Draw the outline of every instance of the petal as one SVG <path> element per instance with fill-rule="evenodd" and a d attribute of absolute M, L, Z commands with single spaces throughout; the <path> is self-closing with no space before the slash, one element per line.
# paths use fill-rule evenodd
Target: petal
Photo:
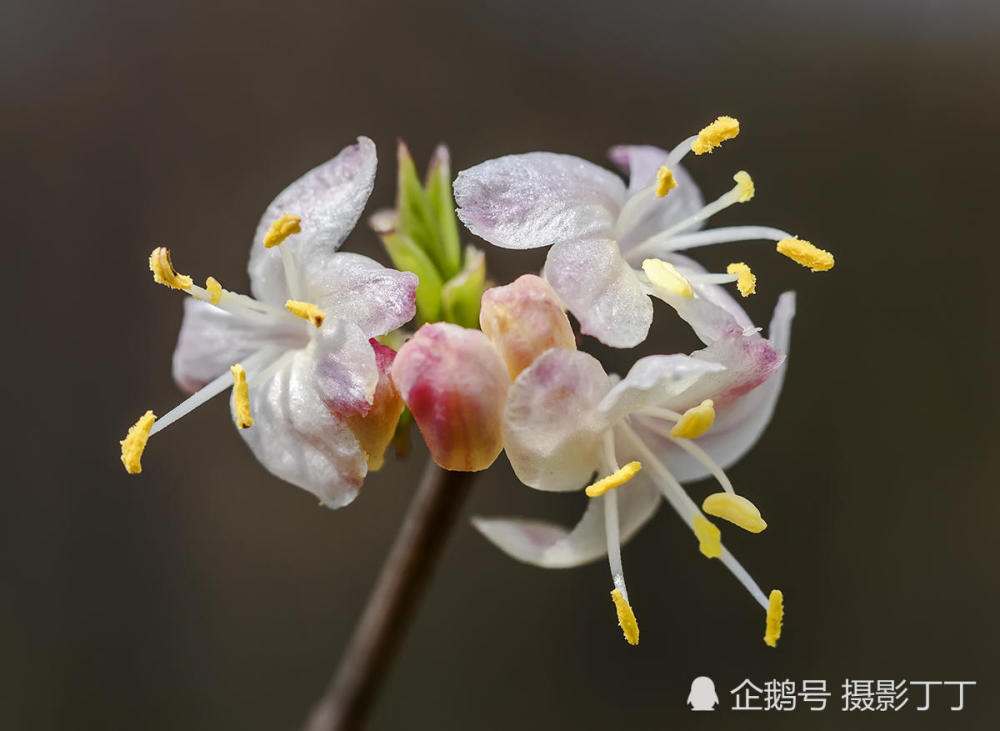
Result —
<path fill-rule="evenodd" d="M 619 243 L 623 255 L 627 256 L 630 249 L 647 238 L 690 216 L 704 207 L 704 200 L 698 187 L 691 176 L 681 165 L 677 164 L 671 169 L 678 186 L 662 198 L 647 196 L 630 208 L 629 221 L 619 221 Z M 659 168 L 666 162 L 669 152 L 659 148 L 646 145 L 622 145 L 611 148 L 609 158 L 621 169 L 630 175 L 628 190 L 629 198 L 653 183 Z M 690 228 L 695 231 L 703 224 Z"/>
<path fill-rule="evenodd" d="M 479 321 L 482 330 L 502 357 L 513 379 L 540 355 L 551 348 L 575 349 L 576 343 L 574 333 L 560 301 L 548 283 L 537 275 L 525 274 L 509 285 L 489 289 L 482 295 Z"/>
<path fill-rule="evenodd" d="M 306 281 L 305 299 L 318 305 L 330 317 L 341 318 L 355 323 L 367 338 L 385 334 L 402 326 L 414 316 L 418 278 L 410 272 L 401 272 L 384 266 L 368 257 L 352 253 L 336 253 L 315 262 L 311 269 L 304 273 Z"/>
<path fill-rule="evenodd" d="M 582 332 L 595 337 L 607 345 L 620 348 L 634 347 L 646 338 L 653 316 L 652 304 L 636 274 L 621 256 L 616 243 L 608 238 L 559 243 L 550 250 L 543 275 L 580 323 Z"/>
<path fill-rule="evenodd" d="M 536 520 L 474 517 L 472 523 L 486 538 L 515 559 L 544 568 L 566 568 L 581 565 L 606 555 L 607 550 L 603 499 L 590 499 L 582 518 L 572 531 L 551 523 Z M 650 481 L 636 477 L 627 487 L 618 489 L 619 522 L 621 529 L 621 542 L 625 543 L 652 517 L 660 503 L 659 491 Z"/>
<path fill-rule="evenodd" d="M 788 362 L 784 362 L 768 379 L 741 397 L 717 409 L 716 420 L 711 430 L 696 441 L 723 468 L 730 466 L 743 456 L 757 441 L 771 419 L 783 384 Z M 681 482 L 705 478 L 708 474 L 701 464 L 667 440 L 643 429 L 645 439 L 668 464 L 671 471 Z M 780 297 L 770 324 L 769 333 L 773 350 L 787 353 L 790 343 L 790 326 L 795 310 L 795 297 L 793 292 L 786 292 Z"/>
<path fill-rule="evenodd" d="M 254 426 L 238 431 L 259 461 L 276 476 L 314 494 L 328 507 L 337 508 L 348 504 L 356 497 L 367 471 L 366 461 L 358 442 L 342 418 L 329 409 L 317 391 L 314 377 L 315 363 L 308 349 L 285 352 L 278 363 L 268 369 L 269 375 L 261 370 L 249 374 L 249 397 Z M 263 374 L 262 383 L 254 379 Z"/>
<path fill-rule="evenodd" d="M 244 360 L 251 354 L 266 346 L 281 345 L 288 347 L 303 347 L 307 341 L 305 331 L 300 327 L 279 325 L 267 327 L 241 319 L 206 302 L 188 298 L 184 300 L 184 316 L 173 358 L 172 368 L 174 379 L 184 391 L 192 393 L 223 373 L 233 364 Z"/>
<path fill-rule="evenodd" d="M 292 256 L 299 272 L 306 272 L 338 249 L 354 227 L 373 188 L 377 161 L 375 144 L 366 137 L 359 137 L 356 144 L 346 147 L 334 158 L 308 172 L 281 192 L 265 210 L 254 237 L 248 268 L 252 292 L 258 299 L 273 304 L 282 305 L 289 296 L 280 248 L 284 247 Z M 273 221 L 286 213 L 301 218 L 301 233 L 292 235 L 277 247 L 265 248 L 262 242 Z"/>
<path fill-rule="evenodd" d="M 596 419 L 595 409 L 610 388 L 610 381 L 599 361 L 588 354 L 573 350 L 551 349 L 544 354 L 518 376 L 509 392 L 504 417 L 503 439 L 506 453 L 518 478 L 528 486 L 543 490 L 560 491 L 575 490 L 583 487 L 598 467 L 603 424 Z"/>
<path fill-rule="evenodd" d="M 394 436 L 398 422 L 404 408 L 404 404 L 390 377 L 390 371 L 396 352 L 372 339 L 370 345 L 374 352 L 378 373 L 378 382 L 372 398 L 372 403 L 365 415 L 354 415 L 347 418 L 348 426 L 357 439 L 366 458 L 369 471 L 379 470 L 384 463 L 384 454 Z"/>
<path fill-rule="evenodd" d="M 616 175 L 589 162 L 573 156 L 544 152 L 535 152 L 494 159 L 460 172 L 453 186 L 459 217 L 471 231 L 492 244 L 506 248 L 525 249 L 547 246 L 562 242 L 599 237 L 610 237 L 625 194 L 624 184 Z"/>
<path fill-rule="evenodd" d="M 502 448 L 501 421 L 510 378 L 502 361 L 482 332 L 447 323 L 436 323 L 423 326 L 398 352 L 391 371 L 393 381 L 411 412 L 435 461 L 445 469 L 459 471 L 478 471 L 486 468 L 496 459 Z"/>
<path fill-rule="evenodd" d="M 337 318 L 326 318 L 309 349 L 315 365 L 314 375 L 316 391 L 330 409 L 337 413 L 345 416 L 366 414 L 371 406 L 379 379 L 376 356 L 366 335 L 352 322 Z"/>
<path fill-rule="evenodd" d="M 644 407 L 659 406 L 686 398 L 687 392 L 700 383 L 707 375 L 724 371 L 725 365 L 684 355 L 656 355 L 643 358 L 634 364 L 625 378 L 615 385 L 602 401 L 597 410 L 598 414 L 606 423 L 611 424 Z"/>

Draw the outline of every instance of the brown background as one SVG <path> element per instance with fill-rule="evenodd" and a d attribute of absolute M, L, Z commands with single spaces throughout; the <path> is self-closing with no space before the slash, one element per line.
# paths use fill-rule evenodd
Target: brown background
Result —
<path fill-rule="evenodd" d="M 788 599 L 787 631 L 777 652 L 761 644 L 762 614 L 726 572 L 701 558 L 676 516 L 665 510 L 625 549 L 624 560 L 643 638 L 635 650 L 625 645 L 614 622 L 606 564 L 558 573 L 522 566 L 500 554 L 462 522 L 374 715 L 374 728 L 545 728 L 804 727 L 986 728 L 998 690 L 997 484 L 996 236 L 1000 13 L 992 2 L 526 2 L 192 3 L 34 2 L 4 3 L 2 85 L 4 248 L 4 477 L 0 500 L 0 729 L 293 729 L 328 679 L 402 514 L 424 454 L 374 475 L 353 507 L 334 513 L 268 475 L 248 454 L 218 399 L 154 440 L 138 480 L 122 473 L 116 442 L 143 409 L 165 410 L 179 399 L 168 368 L 181 313 L 179 297 L 151 283 L 144 259 L 154 244 L 169 244 L 182 270 L 244 288 L 246 251 L 259 213 L 280 187 L 364 133 L 377 140 L 383 165 L 370 211 L 392 200 L 394 137 L 405 136 L 422 163 L 440 139 L 452 145 L 456 170 L 507 152 L 550 149 L 601 160 L 608 145 L 629 141 L 670 145 L 721 112 L 740 116 L 741 138 L 690 169 L 711 196 L 741 167 L 754 173 L 759 197 L 717 222 L 760 222 L 793 230 L 838 253 L 836 271 L 814 276 L 756 244 L 699 254 L 712 267 L 745 257 L 761 277 L 752 313 L 763 322 L 782 288 L 799 291 L 790 374 L 776 417 L 761 443 L 730 474 L 763 508 L 771 527 L 760 537 L 733 535 L 729 544 L 764 586 L 781 585 Z M 948 714 L 943 693 L 930 713 L 869 714 L 690 714 L 683 708 L 691 678 L 712 675 L 723 698 L 743 678 L 827 679 L 835 693 L 843 679 L 977 680 L 962 714 Z M 502 458 L 472 498 L 469 513 L 517 513 L 573 520 L 584 498 L 538 494 L 518 485 Z M 500 282 L 540 263 L 541 255 L 488 251 L 491 273 Z M 689 347 L 661 309 L 655 349 Z M 360 226 L 347 248 L 380 256 L 373 236 Z M 689 488 L 697 499 L 713 488 L 702 482 Z"/>

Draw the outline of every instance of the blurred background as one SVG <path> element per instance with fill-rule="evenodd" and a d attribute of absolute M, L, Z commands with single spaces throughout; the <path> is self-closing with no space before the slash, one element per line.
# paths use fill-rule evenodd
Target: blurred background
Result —
<path fill-rule="evenodd" d="M 225 398 L 215 400 L 154 440 L 138 479 L 123 474 L 117 441 L 143 410 L 165 411 L 182 397 L 170 378 L 170 358 L 181 317 L 181 297 L 152 283 L 145 260 L 153 245 L 170 245 L 180 270 L 246 291 L 246 254 L 258 216 L 278 190 L 364 133 L 377 141 L 382 165 L 369 212 L 393 201 L 396 137 L 405 137 L 422 167 L 438 141 L 450 144 L 455 170 L 504 154 L 543 148 L 601 161 L 612 143 L 672 145 L 722 113 L 740 117 L 739 140 L 687 165 L 710 198 L 730 187 L 733 170 L 748 169 L 758 185 L 756 200 L 715 220 L 780 226 L 837 253 L 835 271 L 813 276 L 760 243 L 695 252 L 711 268 L 744 258 L 760 277 L 750 314 L 765 325 L 780 290 L 799 294 L 788 380 L 774 419 L 759 445 L 729 473 L 761 507 L 771 527 L 759 537 L 728 530 L 728 544 L 765 588 L 782 587 L 787 603 L 786 630 L 776 651 L 762 644 L 763 613 L 724 569 L 703 559 L 677 517 L 665 508 L 623 551 L 630 592 L 643 633 L 637 649 L 625 645 L 615 622 L 606 563 L 554 572 L 518 564 L 492 547 L 463 520 L 453 536 L 371 721 L 375 729 L 640 728 L 697 727 L 841 728 L 859 715 L 839 711 L 843 679 L 975 680 L 962 713 L 951 713 L 952 694 L 936 689 L 931 712 L 864 713 L 863 723 L 886 728 L 986 728 L 1000 679 L 996 518 L 1000 512 L 995 231 L 1000 100 L 1000 5 L 991 1 L 649 2 L 423 0 L 419 2 L 4 2 L 0 67 L 7 352 L 3 365 L 5 469 L 0 497 L 0 729 L 296 729 L 329 679 L 399 523 L 425 458 L 424 449 L 372 476 L 351 508 L 332 513 L 259 467 L 232 427 Z M 834 696 L 826 712 L 689 714 L 684 705 L 692 677 L 713 676 L 726 710 L 740 681 L 826 679 Z M 479 482 L 466 514 L 522 514 L 574 522 L 586 498 L 535 493 L 519 485 L 503 457 Z M 490 273 L 498 283 L 541 265 L 543 254 L 487 250 Z M 692 346 L 661 308 L 655 349 Z M 361 224 L 346 247 L 386 261 L 373 234 Z M 715 488 L 707 481 L 688 487 L 697 501 Z M 611 361 L 621 371 L 636 356 Z"/>

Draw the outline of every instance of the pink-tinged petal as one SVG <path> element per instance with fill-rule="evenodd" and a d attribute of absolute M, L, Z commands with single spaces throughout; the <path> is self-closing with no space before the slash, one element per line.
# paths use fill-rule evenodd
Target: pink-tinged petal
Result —
<path fill-rule="evenodd" d="M 697 185 L 689 173 L 678 164 L 670 168 L 678 185 L 663 198 L 645 196 L 630 207 L 628 221 L 620 221 L 617 230 L 621 252 L 627 257 L 630 249 L 647 238 L 690 216 L 704 207 L 704 200 Z M 613 163 L 630 176 L 628 191 L 629 198 L 653 183 L 660 167 L 665 164 L 669 153 L 659 148 L 646 145 L 624 145 L 613 147 L 608 153 Z M 689 229 L 697 230 L 702 223 Z"/>
<path fill-rule="evenodd" d="M 367 472 L 366 460 L 357 440 L 342 418 L 328 408 L 315 387 L 315 363 L 308 350 L 287 351 L 274 366 L 248 371 L 250 407 L 254 422 L 250 428 L 238 430 L 259 461 L 276 476 L 316 495 L 327 507 L 338 508 L 348 504 L 356 497 Z"/>
<path fill-rule="evenodd" d="M 757 441 L 771 419 L 782 387 L 788 362 L 784 361 L 767 380 L 737 399 L 716 408 L 716 418 L 714 426 L 696 442 L 722 467 L 726 468 L 742 457 Z M 646 440 L 667 463 L 670 469 L 680 481 L 703 479 L 708 473 L 701 464 L 667 440 L 641 428 Z M 787 292 L 780 297 L 769 327 L 769 337 L 772 349 L 780 353 L 787 353 L 790 345 L 790 327 L 795 311 L 795 293 Z"/>
<path fill-rule="evenodd" d="M 535 152 L 494 159 L 460 172 L 453 186 L 459 217 L 472 232 L 494 245 L 515 249 L 528 249 L 584 239 L 610 237 L 625 194 L 625 185 L 616 175 L 589 162 L 573 156 L 544 152 Z"/>
<path fill-rule="evenodd" d="M 653 316 L 653 306 L 634 270 L 621 257 L 616 243 L 609 239 L 592 239 L 586 241 L 564 242 L 552 247 L 547 258 L 544 275 L 563 302 L 579 321 L 582 333 L 594 336 L 610 347 L 627 348 L 636 346 L 646 338 Z"/>
<path fill-rule="evenodd" d="M 607 551 L 604 511 L 606 502 L 602 499 L 590 499 L 579 523 L 571 530 L 548 522 L 514 518 L 490 518 L 476 517 L 472 519 L 473 524 L 488 540 L 515 559 L 544 568 L 565 568 L 578 566 L 603 557 Z M 626 542 L 652 517 L 660 503 L 660 495 L 654 484 L 639 475 L 617 493 L 621 542 Z"/>
<path fill-rule="evenodd" d="M 316 391 L 329 409 L 343 416 L 365 415 L 370 409 L 379 380 L 376 354 L 364 332 L 351 321 L 327 317 L 319 329 L 311 346 L 312 357 L 315 364 L 314 377 Z"/>
<path fill-rule="evenodd" d="M 491 288 L 482 294 L 479 326 L 503 358 L 511 377 L 515 378 L 539 356 L 551 348 L 576 349 L 575 337 L 561 303 L 549 284 L 543 278 L 528 273 L 506 286 Z"/>
<path fill-rule="evenodd" d="M 267 208 L 260 221 L 254 238 L 248 267 L 253 294 L 260 300 L 280 306 L 290 296 L 286 284 L 281 248 L 292 255 L 299 273 L 308 272 L 337 250 L 354 227 L 373 188 L 377 161 L 375 144 L 366 137 L 359 137 L 357 143 L 345 148 L 334 158 L 308 172 L 283 190 Z M 284 214 L 301 217 L 301 233 L 291 235 L 278 246 L 265 248 L 262 240 L 273 222 Z"/>
<path fill-rule="evenodd" d="M 400 327 L 414 317 L 418 280 L 417 275 L 388 268 L 368 257 L 357 254 L 341 252 L 316 261 L 310 270 L 304 273 L 306 286 L 304 298 L 324 310 L 327 316 L 341 318 L 356 323 L 368 338 L 385 334 Z"/>
<path fill-rule="evenodd" d="M 504 414 L 504 447 L 515 473 L 524 484 L 541 490 L 560 491 L 576 490 L 585 486 L 600 464 L 600 446 L 604 424 L 596 418 L 595 409 L 611 387 L 610 381 L 599 361 L 588 354 L 573 350 L 553 349 L 545 353 L 519 375 L 510 389 Z"/>
<path fill-rule="evenodd" d="M 184 316 L 173 358 L 173 376 L 180 388 L 187 392 L 192 393 L 228 370 L 231 365 L 246 359 L 253 353 L 267 346 L 291 348 L 304 346 L 309 340 L 304 327 L 280 325 L 266 327 L 241 319 L 206 302 L 188 298 L 184 302 Z"/>
<path fill-rule="evenodd" d="M 412 414 L 435 461 L 443 468 L 455 471 L 480 471 L 490 466 L 502 450 L 501 421 L 510 379 L 502 360 L 482 332 L 447 323 L 436 323 L 423 326 L 398 352 L 391 370 L 392 380 Z"/>
<path fill-rule="evenodd" d="M 636 362 L 624 379 L 617 383 L 601 402 L 597 410 L 598 416 L 610 425 L 626 416 L 643 408 L 659 406 L 686 398 L 686 394 L 696 387 L 711 374 L 718 374 L 725 370 L 725 365 L 680 354 L 647 356 Z"/>
<path fill-rule="evenodd" d="M 393 350 L 371 339 L 370 344 L 375 356 L 379 377 L 371 405 L 366 414 L 347 416 L 347 424 L 357 439 L 367 460 L 369 471 L 376 471 L 384 465 L 384 453 L 392 441 L 400 417 L 404 408 L 403 400 L 392 382 L 390 374 L 391 367 L 396 354 Z"/>

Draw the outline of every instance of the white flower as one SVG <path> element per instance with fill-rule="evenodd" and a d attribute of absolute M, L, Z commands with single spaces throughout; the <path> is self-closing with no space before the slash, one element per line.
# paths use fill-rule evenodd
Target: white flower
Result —
<path fill-rule="evenodd" d="M 122 443 L 122 459 L 128 471 L 138 473 L 145 440 L 234 383 L 232 409 L 242 436 L 263 465 L 277 476 L 315 494 L 328 507 L 341 507 L 354 499 L 368 470 L 379 468 L 403 405 L 388 375 L 395 353 L 371 339 L 397 328 L 412 318 L 417 282 L 415 275 L 391 270 L 366 257 L 349 253 L 336 253 L 358 219 L 371 192 L 377 164 L 375 145 L 363 136 L 335 158 L 309 172 L 286 188 L 268 207 L 258 227 L 250 253 L 249 270 L 253 298 L 225 290 L 211 277 L 203 288 L 174 271 L 167 249 L 155 249 L 149 263 L 157 281 L 194 297 L 185 303 L 185 315 L 173 361 L 174 377 L 183 388 L 195 394 L 158 420 L 148 411 Z"/>
<path fill-rule="evenodd" d="M 545 267 L 545 276 L 570 311 L 578 318 L 582 331 L 614 347 L 632 347 L 645 340 L 654 314 L 650 296 L 659 298 L 665 286 L 678 292 L 690 286 L 688 279 L 650 276 L 658 260 L 682 249 L 730 241 L 765 239 L 778 240 L 778 251 L 817 271 L 833 267 L 833 256 L 776 228 L 746 226 L 696 231 L 708 217 L 730 205 L 751 200 L 755 186 L 747 173 L 738 171 L 734 188 L 706 207 L 694 181 L 679 164 L 688 151 L 705 152 L 739 133 L 736 119 L 722 118 L 668 152 L 651 146 L 622 146 L 611 149 L 610 158 L 631 177 L 627 188 L 617 175 L 578 157 L 545 152 L 512 155 L 484 162 L 459 174 L 454 184 L 459 216 L 472 232 L 499 247 L 522 249 L 550 246 Z M 755 290 L 755 278 L 743 262 L 733 262 L 724 274 L 701 274 L 696 278 L 703 283 L 736 282 L 744 297 Z"/>

